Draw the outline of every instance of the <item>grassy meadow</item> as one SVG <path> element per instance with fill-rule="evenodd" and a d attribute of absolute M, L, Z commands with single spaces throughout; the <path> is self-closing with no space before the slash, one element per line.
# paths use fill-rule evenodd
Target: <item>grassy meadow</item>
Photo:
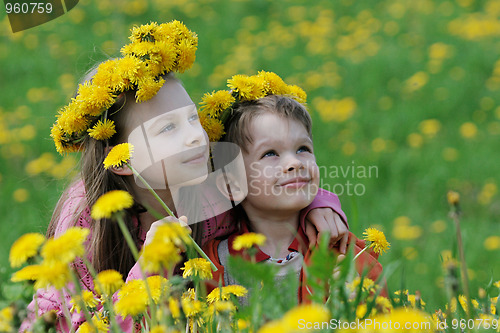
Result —
<path fill-rule="evenodd" d="M 35 28 L 13 34 L 3 9 L 0 18 L 0 226 L 0 285 L 5 286 L 12 272 L 7 261 L 10 245 L 25 232 L 44 232 L 59 196 L 77 170 L 78 154 L 59 156 L 49 135 L 57 110 L 68 102 L 80 77 L 96 62 L 118 55 L 134 24 L 180 20 L 199 35 L 199 46 L 196 63 L 192 69 L 179 76 L 195 102 L 199 102 L 205 92 L 224 88 L 226 79 L 235 74 L 255 74 L 260 70 L 275 71 L 288 83 L 300 85 L 308 94 L 308 106 L 313 118 L 313 132 L 318 163 L 322 168 L 322 186 L 338 193 L 352 231 L 360 237 L 366 227 L 376 227 L 385 232 L 392 248 L 379 259 L 383 265 L 398 261 L 398 267 L 388 279 L 389 288 L 420 291 L 430 313 L 446 303 L 443 282 L 442 257 L 457 257 L 455 230 L 446 198 L 448 190 L 460 192 L 462 232 L 473 298 L 480 288 L 500 279 L 500 197 L 499 193 L 500 97 L 500 0 L 394 0 L 282 1 L 260 0 L 219 1 L 215 0 L 154 0 L 150 1 L 82 0 L 77 6 L 65 15 Z M 8 296 L 2 287 L 0 299 Z"/>

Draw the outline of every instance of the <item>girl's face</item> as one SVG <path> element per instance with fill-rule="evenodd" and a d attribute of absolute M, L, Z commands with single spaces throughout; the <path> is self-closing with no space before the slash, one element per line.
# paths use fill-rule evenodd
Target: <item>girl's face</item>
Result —
<path fill-rule="evenodd" d="M 250 130 L 253 140 L 248 146 L 248 153 L 243 153 L 243 157 L 248 181 L 248 196 L 243 204 L 252 206 L 261 211 L 285 211 L 294 212 L 306 207 L 312 202 L 318 190 L 319 180 L 319 172 L 313 151 L 313 144 L 303 124 L 295 120 L 283 118 L 273 114 L 261 114 L 250 122 Z"/>
<path fill-rule="evenodd" d="M 196 107 L 183 87 L 176 79 L 167 78 L 165 84 L 153 98 L 145 102 L 139 103 L 131 103 L 126 110 L 124 129 L 128 136 L 127 141 L 135 147 L 132 155 L 131 164 L 154 189 L 165 189 L 174 186 L 184 186 L 201 183 L 206 177 L 208 172 L 207 165 L 209 154 L 208 138 L 199 121 Z M 138 180 L 137 185 L 143 186 Z"/>

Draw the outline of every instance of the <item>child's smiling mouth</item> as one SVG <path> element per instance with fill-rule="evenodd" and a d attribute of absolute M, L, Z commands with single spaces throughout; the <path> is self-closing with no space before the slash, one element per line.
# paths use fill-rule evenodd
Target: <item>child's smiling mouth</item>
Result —
<path fill-rule="evenodd" d="M 299 188 L 304 186 L 308 184 L 311 180 L 311 178 L 303 177 L 296 177 L 284 181 L 279 184 L 278 185 L 282 187 L 291 188 Z"/>

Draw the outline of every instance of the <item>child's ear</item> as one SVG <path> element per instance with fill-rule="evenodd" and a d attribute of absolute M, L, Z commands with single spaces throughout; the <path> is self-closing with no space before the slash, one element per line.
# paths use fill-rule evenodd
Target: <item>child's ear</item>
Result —
<path fill-rule="evenodd" d="M 242 186 L 238 180 L 230 173 L 221 172 L 223 173 L 217 175 L 216 180 L 216 184 L 218 189 L 227 199 L 232 201 L 238 203 L 244 200 L 246 196 L 246 190 L 245 192 L 246 187 Z"/>
<path fill-rule="evenodd" d="M 126 165 L 123 165 L 119 167 L 115 167 L 113 166 L 108 169 L 115 174 L 122 176 L 128 176 L 133 175 L 133 173 L 131 169 Z M 106 147 L 105 150 L 106 156 L 113 147 L 114 146 L 108 146 L 110 147 Z"/>

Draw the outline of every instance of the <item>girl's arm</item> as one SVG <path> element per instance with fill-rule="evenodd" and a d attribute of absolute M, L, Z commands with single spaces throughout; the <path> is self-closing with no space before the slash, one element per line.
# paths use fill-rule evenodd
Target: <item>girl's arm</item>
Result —
<path fill-rule="evenodd" d="M 303 228 L 310 239 L 311 243 L 315 243 L 315 239 L 311 239 L 316 236 L 318 232 L 327 231 L 334 229 L 339 231 L 335 240 L 341 240 L 341 250 L 346 248 L 348 233 L 348 227 L 346 215 L 342 210 L 340 202 L 337 195 L 323 189 L 319 189 L 318 193 L 312 203 L 301 211 L 301 216 L 300 220 Z M 207 243 L 214 238 L 221 237 L 228 235 L 235 231 L 238 227 L 233 218 L 230 210 L 204 221 L 204 227 L 203 244 Z"/>
<path fill-rule="evenodd" d="M 316 244 L 319 233 L 328 232 L 330 235 L 330 243 L 339 245 L 339 249 L 341 253 L 345 253 L 347 249 L 348 239 L 349 234 L 346 214 L 342 211 L 339 199 L 335 194 L 320 188 L 313 202 L 307 207 L 301 211 L 300 218 L 301 226 L 307 235 L 310 244 Z"/>

